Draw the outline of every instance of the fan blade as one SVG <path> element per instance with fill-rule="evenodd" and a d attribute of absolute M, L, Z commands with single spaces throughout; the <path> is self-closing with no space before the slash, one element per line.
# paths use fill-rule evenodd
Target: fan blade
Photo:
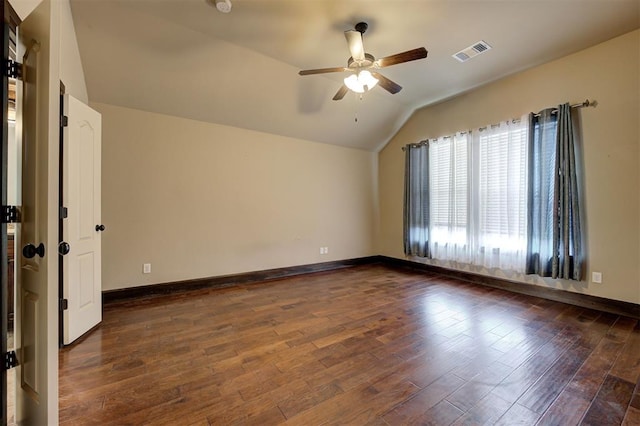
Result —
<path fill-rule="evenodd" d="M 349 69 L 342 67 L 335 67 L 331 68 L 325 68 L 319 69 L 303 70 L 299 71 L 299 75 L 303 76 L 306 75 L 319 74 L 326 73 L 341 72 L 346 71 Z"/>
<path fill-rule="evenodd" d="M 428 53 L 424 47 L 419 48 L 396 54 L 379 59 L 375 62 L 377 66 L 381 68 L 393 65 L 416 60 L 426 58 Z"/>
<path fill-rule="evenodd" d="M 335 100 L 335 101 L 343 99 L 348 90 L 347 86 L 343 85 L 342 85 L 336 94 L 334 95 L 333 100 Z"/>
<path fill-rule="evenodd" d="M 389 92 L 389 93 L 394 94 L 398 93 L 402 88 L 401 86 L 379 73 L 375 72 L 370 72 L 374 77 L 379 80 L 378 84 L 383 88 Z"/>
<path fill-rule="evenodd" d="M 365 53 L 363 43 L 362 33 L 358 31 L 354 30 L 349 30 L 344 33 L 346 38 L 351 56 L 355 61 L 361 61 L 365 59 Z"/>

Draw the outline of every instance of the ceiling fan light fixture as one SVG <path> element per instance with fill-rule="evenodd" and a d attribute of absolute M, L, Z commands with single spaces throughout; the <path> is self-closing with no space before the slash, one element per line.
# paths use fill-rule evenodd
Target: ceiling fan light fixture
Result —
<path fill-rule="evenodd" d="M 354 92 L 359 93 L 363 93 L 372 89 L 376 86 L 379 80 L 372 75 L 368 70 L 362 70 L 356 74 L 352 74 L 344 79 L 344 83 L 348 88 Z"/>
<path fill-rule="evenodd" d="M 343 99 L 349 90 L 359 94 L 369 91 L 379 84 L 381 88 L 392 94 L 396 94 L 402 90 L 401 86 L 377 71 L 381 68 L 426 58 L 428 53 L 424 47 L 414 49 L 377 59 L 372 55 L 364 51 L 363 40 L 363 34 L 367 28 L 367 23 L 362 22 L 357 24 L 355 30 L 349 30 L 344 32 L 351 56 L 347 61 L 347 67 L 338 67 L 302 70 L 297 73 L 302 76 L 316 74 L 343 72 L 350 72 L 349 76 L 345 78 L 337 93 L 333 97 L 334 102 Z"/>

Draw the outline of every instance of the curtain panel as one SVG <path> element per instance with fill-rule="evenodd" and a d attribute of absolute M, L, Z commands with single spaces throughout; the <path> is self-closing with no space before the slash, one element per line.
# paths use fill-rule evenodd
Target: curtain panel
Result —
<path fill-rule="evenodd" d="M 409 144 L 405 146 L 405 174 L 403 236 L 404 242 L 404 255 L 431 258 L 429 246 L 429 163 L 429 146 L 427 141 L 419 144 Z"/>
<path fill-rule="evenodd" d="M 578 168 L 575 143 L 575 132 L 571 115 L 571 108 L 568 103 L 559 106 L 555 110 L 547 109 L 535 114 L 529 114 L 529 133 L 528 196 L 527 209 L 528 213 L 526 273 L 546 277 L 576 280 L 581 280 L 583 272 L 583 254 L 581 220 L 581 212 L 578 188 Z"/>

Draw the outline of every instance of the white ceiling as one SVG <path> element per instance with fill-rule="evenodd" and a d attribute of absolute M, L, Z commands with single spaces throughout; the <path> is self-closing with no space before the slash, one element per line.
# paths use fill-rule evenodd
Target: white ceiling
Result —
<path fill-rule="evenodd" d="M 428 105 L 521 70 L 570 54 L 640 27 L 640 0 L 507 0 L 503 1 L 367 0 L 235 0 L 230 14 L 222 14 L 206 0 L 71 0 L 72 10 L 90 100 L 309 140 L 376 151 L 387 142 L 416 108 Z M 341 74 L 298 76 L 300 69 L 345 66 L 349 55 L 343 32 L 363 20 L 370 24 L 364 38 L 365 50 L 378 58 L 423 46 L 429 51 L 429 58 L 385 68 L 380 72 L 405 88 L 394 96 L 379 87 L 359 98 L 350 93 L 340 102 L 331 99 L 341 84 Z M 480 40 L 488 42 L 494 49 L 461 64 L 450 56 Z"/>

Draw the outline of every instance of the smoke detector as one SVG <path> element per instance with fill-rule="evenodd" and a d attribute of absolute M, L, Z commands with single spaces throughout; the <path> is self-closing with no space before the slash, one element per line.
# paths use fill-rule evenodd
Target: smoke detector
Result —
<path fill-rule="evenodd" d="M 230 0 L 214 0 L 215 5 L 218 11 L 219 11 L 223 13 L 228 13 L 231 11 L 232 5 Z"/>

